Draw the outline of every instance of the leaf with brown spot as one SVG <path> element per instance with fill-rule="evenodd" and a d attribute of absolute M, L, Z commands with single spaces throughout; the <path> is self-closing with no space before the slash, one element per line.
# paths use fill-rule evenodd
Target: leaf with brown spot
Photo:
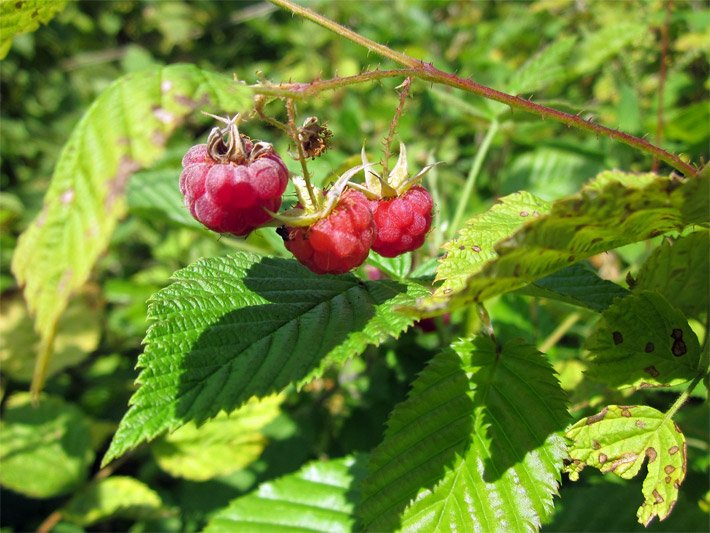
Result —
<path fill-rule="evenodd" d="M 16 2 L 8 0 L 0 2 L 0 27 L 2 31 L 0 41 L 0 59 L 5 59 L 12 45 L 13 39 L 16 35 L 36 31 L 41 24 L 47 24 L 54 16 L 65 8 L 67 0 L 24 0 Z"/>
<path fill-rule="evenodd" d="M 640 387 L 643 382 L 655 386 L 676 385 L 693 379 L 696 375 L 700 354 L 700 348 L 697 338 L 682 313 L 670 305 L 663 296 L 655 292 L 643 291 L 632 293 L 623 299 L 619 299 L 604 312 L 588 339 L 585 346 L 592 356 L 588 371 L 589 376 L 616 388 Z M 683 343 L 683 354 L 679 357 L 679 343 Z M 655 348 L 648 352 L 649 344 Z M 616 342 L 623 337 L 623 343 Z"/>
<path fill-rule="evenodd" d="M 12 260 L 12 270 L 24 291 L 29 310 L 35 317 L 35 327 L 42 337 L 43 347 L 36 367 L 46 368 L 49 360 L 55 327 L 71 296 L 86 282 L 97 259 L 108 244 L 118 220 L 125 212 L 125 189 L 131 175 L 139 168 L 148 166 L 158 159 L 164 151 L 163 142 L 186 116 L 194 111 L 193 107 L 174 102 L 174 94 L 190 95 L 193 100 L 205 97 L 217 108 L 233 111 L 246 110 L 251 104 L 251 92 L 245 87 L 237 84 L 229 77 L 208 72 L 191 65 L 175 65 L 167 67 L 124 76 L 107 88 L 95 101 L 73 130 L 58 160 L 41 212 L 20 237 Z M 177 119 L 168 125 L 155 117 L 150 110 L 157 105 Z M 40 370 L 32 386 L 35 393 L 41 389 L 45 377 Z M 162 143 L 153 142 L 155 132 L 160 132 Z M 67 201 L 67 191 L 71 191 L 71 201 Z"/>
<path fill-rule="evenodd" d="M 448 287 L 456 289 L 449 295 L 438 291 L 419 303 L 421 311 L 431 313 L 460 308 L 517 289 L 568 266 L 570 256 L 576 261 L 631 243 L 646 240 L 651 232 L 664 233 L 681 230 L 689 225 L 705 223 L 710 219 L 706 201 L 710 193 L 710 173 L 683 180 L 669 193 L 668 188 L 671 178 L 650 174 L 629 174 L 618 171 L 608 171 L 599 175 L 576 194 L 556 200 L 549 211 L 538 218 L 524 219 L 518 216 L 518 220 L 528 220 L 504 240 L 496 239 L 495 249 L 487 263 L 473 262 L 467 257 L 462 257 L 454 272 L 438 275 L 438 279 L 447 280 L 454 274 L 457 280 Z M 461 231 L 475 231 L 476 217 Z M 518 272 L 514 272 L 515 265 L 522 265 Z"/>
<path fill-rule="evenodd" d="M 578 479 L 580 473 L 585 466 L 591 466 L 606 474 L 610 472 L 624 479 L 631 479 L 637 475 L 646 461 L 647 472 L 642 488 L 644 502 L 638 510 L 637 517 L 640 523 L 646 526 L 657 516 L 661 520 L 669 516 L 678 497 L 678 489 L 685 477 L 684 465 L 687 453 L 684 435 L 676 430 L 676 425 L 661 412 L 648 406 L 621 406 L 611 405 L 604 409 L 605 416 L 592 425 L 588 423 L 589 418 L 581 420 L 568 429 L 566 436 L 572 441 L 569 452 L 572 461 L 565 469 L 573 481 Z M 630 412 L 632 416 L 624 416 L 624 412 Z"/>

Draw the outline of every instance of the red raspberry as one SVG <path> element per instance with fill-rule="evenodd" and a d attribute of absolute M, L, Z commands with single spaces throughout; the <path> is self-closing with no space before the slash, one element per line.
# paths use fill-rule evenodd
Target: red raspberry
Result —
<path fill-rule="evenodd" d="M 315 273 L 322 274 L 343 274 L 363 263 L 367 257 L 375 236 L 372 214 L 369 207 L 367 198 L 360 192 L 348 189 L 340 197 L 336 206 L 328 216 L 307 227 L 284 227 L 280 233 L 284 239 L 286 248 L 303 264 Z"/>
<path fill-rule="evenodd" d="M 209 153 L 207 144 L 194 145 L 185 155 L 182 162 L 184 169 L 180 177 L 180 188 L 187 206 L 194 218 L 213 231 L 241 236 L 249 234 L 252 230 L 270 220 L 271 216 L 264 209 L 276 212 L 281 204 L 281 197 L 288 183 L 288 171 L 279 156 L 270 148 L 259 147 L 259 152 L 253 160 L 255 144 L 245 140 L 244 147 L 246 153 L 243 161 L 215 160 Z"/>
<path fill-rule="evenodd" d="M 424 188 L 419 185 L 411 188 L 400 196 L 392 198 L 384 198 L 370 202 L 377 233 L 372 249 L 384 257 L 394 257 L 416 249 L 422 245 L 431 226 L 432 219 L 433 203 L 430 193 Z"/>

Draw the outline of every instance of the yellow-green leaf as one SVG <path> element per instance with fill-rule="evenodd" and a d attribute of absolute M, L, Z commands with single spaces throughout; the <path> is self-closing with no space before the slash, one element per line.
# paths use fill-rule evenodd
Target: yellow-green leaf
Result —
<path fill-rule="evenodd" d="M 151 450 L 160 467 L 171 475 L 198 481 L 202 481 L 246 467 L 260 456 L 267 442 L 262 429 L 276 418 L 280 412 L 279 406 L 283 398 L 277 394 L 260 399 L 254 398 L 237 410 L 229 414 L 222 413 L 199 427 L 193 422 L 181 427 L 174 432 L 159 439 L 151 445 Z"/>
<path fill-rule="evenodd" d="M 661 521 L 670 514 L 678 498 L 678 490 L 686 475 L 687 454 L 685 437 L 678 426 L 661 412 L 647 406 L 622 406 L 612 405 L 605 408 L 599 413 L 579 421 L 568 430 L 567 435 L 573 442 L 569 450 L 572 463 L 567 469 L 571 479 L 576 480 L 585 466 L 591 466 L 605 473 L 612 473 L 624 479 L 630 479 L 637 475 L 645 462 L 648 467 L 642 490 L 644 501 L 637 513 L 638 521 L 647 526 L 657 515 Z"/>
<path fill-rule="evenodd" d="M 214 110 L 234 112 L 246 109 L 251 103 L 249 90 L 226 76 L 211 73 L 190 65 L 172 65 L 164 68 L 126 75 L 115 82 L 97 98 L 73 130 L 59 157 L 41 212 L 19 239 L 13 258 L 12 269 L 20 285 L 24 285 L 24 295 L 31 313 L 36 315 L 35 325 L 45 344 L 39 363 L 40 370 L 47 364 L 57 321 L 72 294 L 86 282 L 97 258 L 107 245 L 116 223 L 125 210 L 124 192 L 129 178 L 135 171 L 152 163 L 160 156 L 168 136 L 196 107 L 211 103 Z M 32 385 L 35 392 L 42 388 L 42 371 Z"/>
<path fill-rule="evenodd" d="M 0 0 L 0 59 L 5 59 L 11 47 L 13 38 L 18 34 L 32 32 L 38 29 L 41 24 L 46 24 L 59 12 L 65 8 L 66 0 Z"/>

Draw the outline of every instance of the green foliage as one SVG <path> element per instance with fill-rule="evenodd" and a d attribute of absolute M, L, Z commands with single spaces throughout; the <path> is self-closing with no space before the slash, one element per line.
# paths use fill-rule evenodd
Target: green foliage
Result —
<path fill-rule="evenodd" d="M 635 291 L 656 290 L 688 317 L 699 317 L 708 311 L 710 292 L 710 234 L 705 230 L 700 230 L 681 237 L 674 241 L 666 241 L 657 248 L 642 266 L 637 276 Z"/>
<path fill-rule="evenodd" d="M 141 386 L 131 401 L 132 406 L 122 421 L 104 458 L 105 463 L 145 440 L 150 440 L 165 430 L 172 430 L 190 421 L 203 422 L 223 411 L 231 412 L 252 396 L 281 391 L 291 383 L 303 384 L 320 375 L 329 364 L 340 363 L 361 352 L 370 344 L 379 344 L 390 336 L 398 336 L 413 320 L 393 311 L 398 306 L 413 303 L 413 299 L 426 291 L 417 285 L 385 281 L 363 283 L 353 276 L 320 276 L 313 274 L 293 260 L 269 259 L 246 253 L 239 254 L 202 260 L 174 275 L 175 282 L 155 295 L 149 308 L 149 317 L 155 321 L 146 338 L 146 350 L 138 362 L 144 369 L 138 380 Z"/>
<path fill-rule="evenodd" d="M 347 458 L 312 462 L 295 473 L 261 485 L 253 492 L 235 500 L 226 508 L 215 515 L 206 528 L 206 532 L 242 531 L 246 529 L 253 531 L 289 531 L 302 530 L 328 532 L 344 532 L 352 530 L 354 523 L 352 512 L 357 496 L 354 488 L 363 472 L 362 459 Z"/>
<path fill-rule="evenodd" d="M 687 225 L 708 222 L 708 214 L 705 208 L 710 178 L 704 175 L 677 184 L 670 178 L 661 178 L 652 174 L 633 175 L 610 171 L 601 174 L 582 189 L 580 193 L 554 202 L 550 212 L 528 223 L 510 237 L 495 246 L 496 258 L 490 261 L 481 269 L 477 258 L 469 259 L 469 268 L 472 273 L 465 277 L 462 289 L 448 291 L 438 290 L 433 297 L 423 304 L 423 308 L 460 307 L 471 302 L 481 302 L 498 294 L 516 289 L 570 264 L 598 253 L 674 230 L 681 230 Z M 465 271 L 463 264 L 456 271 Z"/>
<path fill-rule="evenodd" d="M 271 143 L 294 175 L 303 173 L 292 139 L 272 121 L 288 122 L 284 98 L 264 97 L 265 122 L 254 110 L 253 91 L 281 91 L 295 82 L 295 124 L 315 115 L 334 132 L 325 155 L 306 162 L 315 186 L 332 184 L 335 175 L 359 163 L 362 146 L 377 164 L 399 100 L 400 76 L 365 82 L 371 71 L 396 68 L 393 62 L 329 30 L 266 3 L 205 0 L 82 2 L 1 0 L 0 157 L 0 402 L 0 528 L 2 532 L 91 530 L 189 532 L 205 530 L 522 530 L 581 531 L 644 530 L 632 517 L 644 493 L 639 518 L 650 530 L 706 532 L 708 503 L 708 209 L 710 168 L 681 177 L 643 151 L 470 93 L 414 75 L 390 147 L 405 142 L 412 170 L 439 161 L 422 181 L 435 200 L 434 224 L 423 248 L 394 259 L 371 255 L 366 265 L 345 276 L 315 276 L 295 263 L 272 226 L 239 239 L 206 231 L 185 210 L 177 182 L 187 148 L 206 141 L 210 126 L 200 110 L 221 116 L 242 111 L 241 133 Z M 643 138 L 696 166 L 709 159 L 707 83 L 709 9 L 700 2 L 583 2 L 544 0 L 525 2 L 316 2 L 307 6 L 369 38 L 415 58 L 420 74 L 432 66 L 468 80 Z M 33 373 L 46 373 L 45 395 L 34 407 L 25 391 Z M 591 464 L 579 481 L 559 484 L 565 458 L 571 478 Z M 290 185 L 282 209 L 298 201 Z M 117 460 L 102 468 L 94 455 Z"/>
<path fill-rule="evenodd" d="M 661 294 L 643 290 L 617 301 L 603 313 L 595 329 L 588 339 L 586 345 L 593 357 L 589 369 L 590 375 L 615 387 L 643 387 L 678 384 L 691 380 L 697 373 L 700 354 L 700 347 L 696 336 L 683 315 L 669 304 Z"/>
<path fill-rule="evenodd" d="M 37 30 L 41 24 L 46 24 L 59 12 L 63 10 L 66 4 L 66 0 L 3 0 L 0 4 L 0 60 L 6 57 L 12 45 L 13 38 L 19 34 Z"/>
<path fill-rule="evenodd" d="M 605 408 L 599 413 L 582 420 L 568 430 L 567 436 L 574 441 L 569 451 L 572 463 L 568 468 L 572 480 L 577 479 L 581 470 L 586 466 L 592 466 L 605 473 L 610 472 L 624 479 L 630 479 L 637 475 L 647 459 L 647 473 L 643 485 L 644 502 L 637 512 L 638 521 L 647 526 L 656 516 L 662 521 L 669 515 L 678 498 L 678 490 L 686 475 L 687 453 L 685 437 L 678 426 L 663 413 L 647 406 L 622 406 L 612 405 Z"/>
<path fill-rule="evenodd" d="M 454 349 L 439 353 L 414 383 L 408 399 L 394 410 L 383 442 L 373 453 L 363 485 L 360 512 L 366 528 L 374 530 L 437 528 L 452 530 L 474 526 L 486 531 L 537 528 L 552 512 L 552 495 L 556 494 L 565 446 L 559 434 L 567 419 L 564 395 L 551 368 L 534 348 L 514 341 L 501 346 L 484 337 L 455 344 Z"/>
<path fill-rule="evenodd" d="M 239 409 L 229 414 L 221 414 L 198 428 L 194 423 L 182 426 L 171 434 L 159 438 L 151 448 L 152 453 L 161 468 L 175 477 L 181 477 L 197 481 L 202 481 L 246 467 L 260 456 L 266 444 L 266 438 L 263 429 L 279 415 L 279 405 L 283 398 L 272 396 L 259 401 L 251 400 Z"/>
<path fill-rule="evenodd" d="M 41 212 L 19 240 L 13 259 L 12 269 L 20 284 L 25 285 L 24 295 L 30 311 L 36 315 L 36 328 L 45 342 L 51 343 L 59 316 L 64 310 L 70 295 L 86 282 L 97 258 L 105 248 L 119 218 L 125 211 L 124 191 L 129 178 L 138 169 L 154 162 L 160 155 L 167 137 L 184 118 L 203 102 L 211 102 L 223 108 L 238 110 L 249 106 L 248 93 L 227 77 L 210 73 L 189 65 L 176 66 L 130 75 L 118 80 L 103 92 L 74 129 L 59 159 Z M 34 388 L 40 388 L 44 377 L 40 375 Z"/>
<path fill-rule="evenodd" d="M 56 397 L 41 396 L 37 406 L 32 405 L 29 394 L 19 393 L 10 397 L 6 402 L 3 419 L 0 426 L 0 460 L 2 464 L 0 471 L 0 484 L 30 497 L 47 498 L 72 492 L 85 478 L 94 456 L 91 446 L 89 423 L 80 410 Z"/>
<path fill-rule="evenodd" d="M 143 483 L 133 478 L 125 476 L 114 476 L 98 481 L 89 485 L 77 493 L 62 510 L 62 517 L 68 521 L 76 524 L 85 527 L 117 517 L 136 520 L 141 519 L 155 518 L 165 515 L 163 503 L 159 495 Z"/>

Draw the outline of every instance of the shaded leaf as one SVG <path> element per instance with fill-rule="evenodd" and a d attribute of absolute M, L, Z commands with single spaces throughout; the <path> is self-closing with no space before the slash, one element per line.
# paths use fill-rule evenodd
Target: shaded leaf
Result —
<path fill-rule="evenodd" d="M 149 318 L 154 321 L 145 339 L 146 347 L 138 362 L 142 370 L 138 380 L 141 386 L 131 399 L 131 407 L 122 421 L 104 460 L 106 462 L 139 443 L 192 421 L 200 423 L 222 411 L 230 412 L 252 397 L 280 391 L 291 383 L 303 384 L 319 374 L 324 367 L 361 353 L 368 344 L 378 344 L 391 336 L 397 336 L 414 321 L 394 310 L 402 305 L 412 305 L 415 298 L 427 293 L 422 286 L 391 281 L 362 282 L 353 276 L 318 276 L 293 260 L 264 258 L 240 251 L 228 256 L 201 260 L 175 274 L 174 283 L 154 295 L 149 305 Z"/>
<path fill-rule="evenodd" d="M 262 433 L 265 426 L 274 420 L 280 413 L 279 406 L 282 400 L 280 396 L 270 396 L 261 400 L 253 399 L 229 415 L 222 413 L 198 428 L 193 422 L 181 427 L 171 434 L 161 437 L 152 444 L 151 450 L 159 466 L 171 475 L 198 481 L 202 481 L 246 467 L 260 456 L 267 442 L 266 436 Z"/>
<path fill-rule="evenodd" d="M 663 413 L 647 406 L 612 406 L 607 407 L 597 414 L 579 421 L 568 430 L 567 435 L 573 442 L 569 451 L 572 463 L 567 469 L 572 480 L 578 479 L 579 473 L 586 466 L 591 466 L 605 473 L 611 472 L 625 479 L 630 479 L 637 475 L 647 459 L 647 473 L 642 488 L 644 502 L 637 512 L 638 521 L 647 526 L 657 515 L 661 521 L 670 514 L 678 498 L 678 490 L 686 474 L 687 449 L 684 437 L 679 427 Z"/>
<path fill-rule="evenodd" d="M 626 289 L 610 281 L 600 278 L 587 263 L 578 263 L 562 269 L 536 281 L 517 291 L 522 294 L 557 300 L 583 307 L 599 312 L 609 307 L 615 299 L 626 296 L 631 293 Z"/>
<path fill-rule="evenodd" d="M 643 264 L 637 276 L 635 291 L 654 290 L 660 293 L 670 302 L 688 317 L 695 317 L 708 312 L 710 291 L 710 231 L 700 230 L 672 241 L 664 241 Z"/>
<path fill-rule="evenodd" d="M 136 520 L 143 520 L 157 518 L 166 514 L 160 496 L 153 490 L 142 482 L 128 476 L 112 476 L 91 484 L 77 493 L 62 510 L 62 515 L 64 519 L 84 527 L 113 518 L 124 518 Z"/>
<path fill-rule="evenodd" d="M 706 200 L 710 195 L 710 175 L 704 174 L 681 181 L 649 174 L 627 174 L 617 171 L 609 171 L 601 174 L 582 189 L 578 194 L 555 201 L 550 212 L 530 221 L 509 238 L 496 244 L 494 253 L 499 255 L 481 267 L 480 260 L 470 259 L 468 269 L 475 274 L 465 277 L 466 261 L 457 264 L 457 287 L 465 287 L 457 293 L 450 286 L 448 295 L 438 289 L 433 296 L 420 302 L 420 308 L 429 314 L 482 301 L 502 293 L 516 289 L 592 255 L 674 230 L 681 230 L 687 225 L 707 222 L 709 217 Z"/>
<path fill-rule="evenodd" d="M 41 24 L 47 24 L 56 14 L 64 9 L 66 5 L 66 0 L 23 0 L 19 1 L 13 0 L 4 0 L 0 5 L 0 59 L 5 59 L 12 45 L 13 38 L 18 34 L 32 32 L 38 29 Z"/>
<path fill-rule="evenodd" d="M 202 225 L 194 219 L 184 205 L 183 197 L 177 185 L 182 168 L 164 169 L 138 172 L 131 179 L 127 188 L 127 197 L 128 207 L 131 212 L 153 216 L 158 214 L 173 222 L 193 228 L 204 229 Z"/>
<path fill-rule="evenodd" d="M 161 154 L 167 137 L 183 119 L 197 107 L 209 103 L 224 109 L 241 110 L 250 106 L 249 90 L 235 83 L 228 77 L 207 72 L 190 65 L 175 65 L 159 69 L 124 76 L 107 88 L 94 102 L 73 130 L 58 160 L 41 212 L 19 239 L 13 258 L 12 269 L 19 283 L 25 286 L 24 293 L 30 311 L 36 315 L 36 328 L 46 343 L 51 344 L 55 325 L 71 294 L 85 283 L 97 258 L 107 245 L 118 219 L 125 212 L 124 191 L 128 180 L 135 171 L 154 162 Z M 35 391 L 42 387 L 40 380 L 32 385 Z"/>
<path fill-rule="evenodd" d="M 362 475 L 360 461 L 352 457 L 341 459 L 310 463 L 296 473 L 262 484 L 253 492 L 231 502 L 227 508 L 215 514 L 207 526 L 205 532 L 246 531 L 308 531 L 337 532 L 352 531 L 354 524 L 352 512 L 357 495 L 353 489 Z"/>
<path fill-rule="evenodd" d="M 68 493 L 84 480 L 93 459 L 90 430 L 88 420 L 78 408 L 53 397 L 41 397 L 37 406 L 32 405 L 29 394 L 19 393 L 10 397 L 6 402 L 3 419 L 0 423 L 0 484 L 22 494 L 35 498 L 47 498 Z"/>
<path fill-rule="evenodd" d="M 564 429 L 568 417 L 565 406 L 565 396 L 550 365 L 533 347 L 516 340 L 499 347 L 487 338 L 480 337 L 470 341 L 461 341 L 451 349 L 438 354 L 417 379 L 407 400 L 395 408 L 382 444 L 374 450 L 362 488 L 362 503 L 358 510 L 367 529 L 390 530 L 401 526 L 403 530 L 479 530 L 486 531 L 533 530 L 552 512 L 552 496 L 557 490 L 566 445 L 558 432 Z"/>
<path fill-rule="evenodd" d="M 523 224 L 549 211 L 549 203 L 523 191 L 502 198 L 486 212 L 475 216 L 467 221 L 454 240 L 446 243 L 443 248 L 446 252 L 437 269 L 435 281 L 442 281 L 441 285 L 437 287 L 435 295 L 445 295 L 461 290 L 470 276 L 479 271 L 484 264 L 497 256 L 494 246 L 497 242 L 514 234 Z"/>
<path fill-rule="evenodd" d="M 643 290 L 618 300 L 603 313 L 593 332 L 588 338 L 585 346 L 593 356 L 588 369 L 589 375 L 614 387 L 641 387 L 679 384 L 694 378 L 696 374 L 700 355 L 700 347 L 696 336 L 688 324 L 687 319 L 658 293 Z"/>

